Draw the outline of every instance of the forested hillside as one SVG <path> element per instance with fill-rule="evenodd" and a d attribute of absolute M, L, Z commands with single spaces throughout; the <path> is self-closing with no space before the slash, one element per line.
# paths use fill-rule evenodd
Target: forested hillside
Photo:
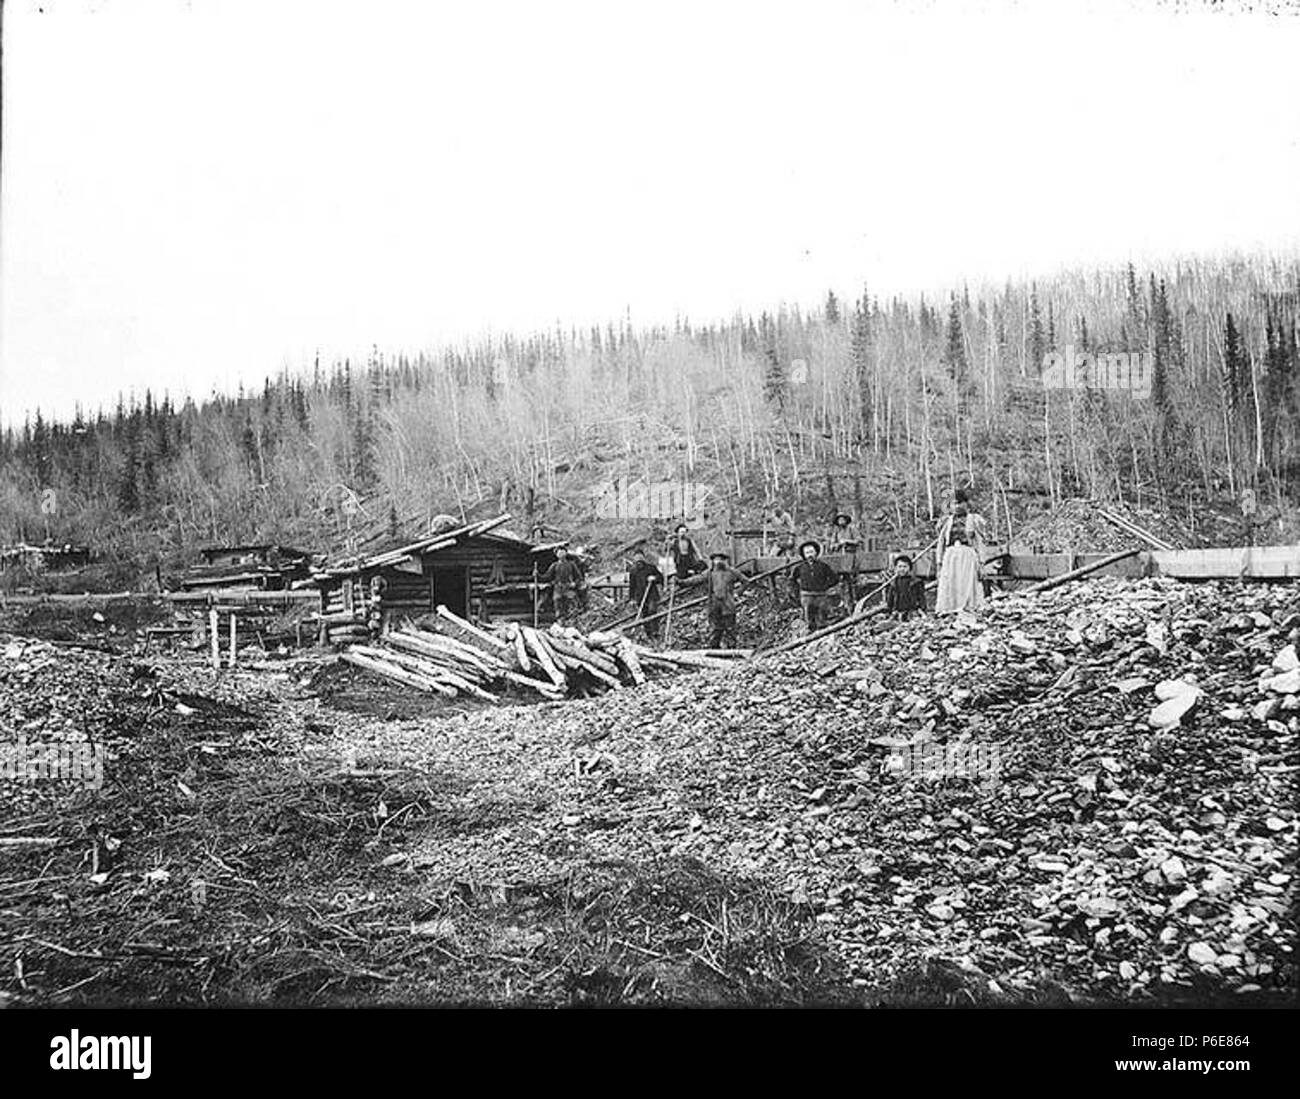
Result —
<path fill-rule="evenodd" d="M 338 547 L 364 527 L 418 525 L 427 514 L 495 507 L 580 524 L 592 515 L 592 487 L 612 474 L 709 482 L 744 514 L 771 497 L 795 508 L 855 486 L 858 506 L 886 507 L 895 527 L 928 518 L 952 483 L 969 479 L 985 489 L 1028 488 L 1053 500 L 1082 495 L 1168 505 L 1232 497 L 1253 486 L 1264 505 L 1285 506 L 1300 496 L 1300 353 L 1297 336 L 1300 260 L 1255 257 L 1186 261 L 1153 271 L 1121 268 L 1070 272 L 1038 283 L 956 288 L 936 299 L 881 299 L 867 286 L 848 299 L 831 293 L 817 310 L 785 308 L 717 323 L 682 318 L 672 327 L 643 329 L 625 321 L 583 331 L 555 330 L 439 349 L 375 349 L 365 362 L 327 359 L 267 380 L 261 391 L 182 401 L 150 393 L 126 396 L 113 409 L 80 411 L 72 422 L 51 422 L 39 413 L 0 436 L 0 541 L 67 539 L 140 561 L 212 541 L 263 538 Z M 1151 393 L 1044 388 L 1040 375 L 1045 355 L 1068 348 L 1092 354 L 1139 352 L 1150 355 Z"/>

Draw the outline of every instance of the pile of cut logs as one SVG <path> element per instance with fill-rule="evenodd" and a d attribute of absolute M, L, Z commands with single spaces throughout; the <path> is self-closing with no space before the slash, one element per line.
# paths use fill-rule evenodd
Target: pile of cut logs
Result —
<path fill-rule="evenodd" d="M 430 693 L 452 698 L 463 696 L 498 702 L 501 692 L 515 686 L 553 700 L 587 695 L 646 682 L 647 673 L 698 668 L 726 668 L 750 653 L 746 650 L 688 652 L 651 650 L 616 632 L 595 632 L 585 635 L 573 628 L 554 625 L 545 631 L 512 622 L 485 629 L 467 621 L 440 605 L 436 614 L 392 630 L 374 644 L 354 644 L 340 655 L 343 661 L 378 676 Z"/>

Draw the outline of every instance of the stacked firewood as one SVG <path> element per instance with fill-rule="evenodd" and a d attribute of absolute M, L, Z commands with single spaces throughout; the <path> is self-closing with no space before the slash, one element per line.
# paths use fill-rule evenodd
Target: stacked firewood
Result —
<path fill-rule="evenodd" d="M 374 644 L 354 644 L 340 656 L 342 660 L 375 675 L 430 693 L 449 697 L 472 697 L 494 702 L 512 686 L 555 700 L 646 683 L 648 669 L 655 673 L 671 670 L 729 667 L 749 653 L 741 649 L 724 653 L 655 651 L 637 644 L 618 632 L 585 633 L 555 624 L 545 631 L 514 622 L 483 629 L 439 606 L 436 614 L 392 630 Z"/>

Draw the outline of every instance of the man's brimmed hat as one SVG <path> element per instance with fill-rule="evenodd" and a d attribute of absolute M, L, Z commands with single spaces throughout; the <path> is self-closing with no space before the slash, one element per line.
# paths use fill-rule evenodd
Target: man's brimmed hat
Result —
<path fill-rule="evenodd" d="M 837 526 L 840 522 L 840 520 L 845 520 L 851 524 L 854 518 L 850 514 L 842 512 L 838 512 L 835 516 L 833 521 Z"/>
<path fill-rule="evenodd" d="M 722 551 L 716 551 L 709 555 L 711 561 L 719 559 L 724 560 L 729 560 L 729 554 Z"/>
<path fill-rule="evenodd" d="M 812 546 L 820 556 L 822 551 L 822 547 L 820 543 L 814 539 L 809 539 L 802 543 L 799 547 L 798 551 L 801 557 L 805 549 Z"/>

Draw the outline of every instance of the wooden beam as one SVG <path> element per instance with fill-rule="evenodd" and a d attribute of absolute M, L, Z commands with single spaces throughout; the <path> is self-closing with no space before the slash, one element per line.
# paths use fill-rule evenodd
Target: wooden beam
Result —
<path fill-rule="evenodd" d="M 1024 592 L 1031 593 L 1043 592 L 1090 574 L 1106 567 L 1135 556 L 1142 552 L 1140 548 L 1135 547 L 1124 551 L 1104 557 L 1099 560 L 1043 581 L 1028 588 Z"/>
<path fill-rule="evenodd" d="M 341 660 L 370 672 L 381 677 L 391 679 L 427 692 L 440 694 L 449 697 L 455 697 L 456 691 L 454 687 L 439 683 L 385 661 L 376 660 L 362 654 L 346 651 L 339 656 Z"/>
<path fill-rule="evenodd" d="M 883 603 L 872 607 L 867 607 L 839 621 L 812 633 L 786 642 L 771 649 L 756 652 L 753 659 L 759 659 L 769 655 L 778 654 L 802 647 L 884 613 L 887 608 Z M 937 587 L 937 581 L 930 581 L 925 588 L 927 592 Z"/>
<path fill-rule="evenodd" d="M 436 614 L 495 649 L 505 650 L 509 647 L 505 641 L 480 629 L 451 611 L 444 604 L 439 604 L 436 608 Z"/>
<path fill-rule="evenodd" d="M 1099 508 L 1098 513 L 1102 518 L 1126 533 L 1139 538 L 1153 548 L 1164 551 L 1172 551 L 1175 547 L 1170 543 L 1155 536 L 1145 529 L 1105 508 Z"/>
<path fill-rule="evenodd" d="M 1288 580 L 1300 577 L 1300 545 L 1203 549 L 1197 550 L 1152 551 L 1150 556 L 1154 569 L 1159 575 L 1191 580 L 1214 579 L 1233 579 Z"/>

